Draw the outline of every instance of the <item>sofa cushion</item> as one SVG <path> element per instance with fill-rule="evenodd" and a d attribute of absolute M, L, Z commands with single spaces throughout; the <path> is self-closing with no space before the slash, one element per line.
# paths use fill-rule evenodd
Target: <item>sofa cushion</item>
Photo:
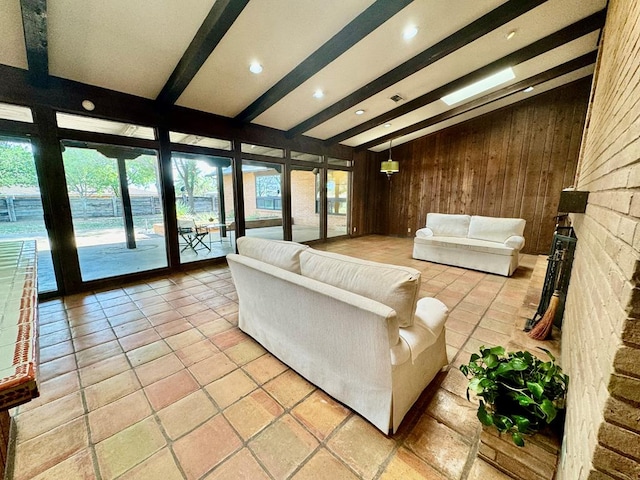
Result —
<path fill-rule="evenodd" d="M 503 243 L 511 236 L 522 236 L 523 234 L 526 222 L 524 219 L 512 218 L 503 218 L 476 216 L 472 216 L 469 226 L 469 232 L 468 237 L 474 239 L 491 241 Z"/>
<path fill-rule="evenodd" d="M 434 236 L 463 237 L 467 237 L 471 217 L 468 215 L 429 213 L 428 212 L 426 226 L 432 231 Z"/>
<path fill-rule="evenodd" d="M 366 297 L 377 301 L 394 309 L 396 313 L 398 324 L 404 328 L 413 325 L 413 316 L 420 286 L 420 272 L 413 268 L 366 261 L 343 255 L 315 250 L 311 248 L 300 253 L 300 263 L 302 275 Z"/>
<path fill-rule="evenodd" d="M 301 273 L 300 264 L 300 253 L 310 247 L 295 242 L 272 240 L 244 236 L 237 239 L 237 244 L 238 250 L 241 255 L 247 256 L 286 270 L 299 274 Z"/>
<path fill-rule="evenodd" d="M 467 250 L 498 255 L 511 256 L 518 251 L 501 243 L 490 241 L 467 238 L 451 237 L 443 237 L 415 237 L 414 242 L 419 244 L 440 247 L 444 247 L 452 250 L 451 254 L 455 255 L 454 250 Z"/>

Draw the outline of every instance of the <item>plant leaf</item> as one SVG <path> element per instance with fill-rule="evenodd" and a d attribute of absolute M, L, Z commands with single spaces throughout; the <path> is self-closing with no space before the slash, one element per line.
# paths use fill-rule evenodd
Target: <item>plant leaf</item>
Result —
<path fill-rule="evenodd" d="M 538 383 L 534 382 L 527 382 L 527 387 L 529 391 L 533 394 L 535 399 L 540 400 L 542 397 L 544 392 L 544 388 Z"/>
<path fill-rule="evenodd" d="M 509 361 L 510 366 L 511 365 L 512 370 L 521 371 L 526 370 L 529 366 L 529 364 L 524 360 L 520 358 L 514 358 Z"/>
<path fill-rule="evenodd" d="M 498 346 L 490 349 L 490 353 L 494 354 L 499 356 L 504 355 L 505 351 L 504 347 L 500 346 Z"/>
<path fill-rule="evenodd" d="M 519 405 L 523 406 L 527 406 L 533 404 L 531 403 L 535 403 L 535 401 L 526 395 L 522 394 L 518 394 L 520 395 L 516 395 L 515 399 L 518 401 Z"/>
<path fill-rule="evenodd" d="M 495 371 L 495 372 L 497 376 L 502 375 L 505 373 L 513 370 L 513 367 L 509 364 L 511 363 L 501 363 Z"/>
<path fill-rule="evenodd" d="M 483 389 L 480 385 L 481 379 L 482 378 L 475 377 L 470 380 L 470 381 L 468 385 L 468 389 L 475 392 L 479 394 L 482 393 Z"/>
<path fill-rule="evenodd" d="M 474 362 L 480 358 L 481 358 L 478 354 L 474 353 L 473 353 L 470 358 L 470 363 Z"/>
<path fill-rule="evenodd" d="M 527 433 L 529 429 L 531 423 L 529 419 L 523 416 L 517 415 L 513 415 L 513 419 L 515 420 L 515 424 L 517 428 L 518 432 L 525 433 Z"/>
<path fill-rule="evenodd" d="M 485 364 L 486 364 L 488 368 L 495 368 L 498 364 L 498 357 L 494 354 L 491 353 L 485 357 L 484 358 Z"/>
<path fill-rule="evenodd" d="M 540 405 L 540 409 L 544 412 L 547 418 L 546 421 L 547 423 L 551 423 L 555 418 L 557 414 L 557 410 L 551 401 L 551 400 L 545 398 Z"/>
<path fill-rule="evenodd" d="M 486 410 L 484 404 L 484 402 L 480 401 L 480 405 L 479 405 L 477 413 L 477 417 L 483 425 L 490 426 L 494 424 L 492 416 Z"/>
<path fill-rule="evenodd" d="M 521 435 L 517 432 L 513 432 L 512 435 L 512 439 L 514 443 L 515 444 L 519 447 L 524 447 L 525 443 Z"/>

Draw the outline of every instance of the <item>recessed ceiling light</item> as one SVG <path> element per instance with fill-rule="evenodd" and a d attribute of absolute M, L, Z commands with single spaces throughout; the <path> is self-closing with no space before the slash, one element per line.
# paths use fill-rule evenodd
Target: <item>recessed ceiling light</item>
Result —
<path fill-rule="evenodd" d="M 95 104 L 91 101 L 86 99 L 82 101 L 82 106 L 85 110 L 89 111 L 93 111 L 95 108 Z"/>
<path fill-rule="evenodd" d="M 505 36 L 507 40 L 511 40 L 516 34 L 516 30 L 510 30 Z"/>
<path fill-rule="evenodd" d="M 515 78 L 515 75 L 511 67 L 508 68 L 456 91 L 441 98 L 447 105 L 452 105 L 466 99 L 506 82 Z"/>
<path fill-rule="evenodd" d="M 384 128 L 389 128 L 393 125 L 390 123 L 386 123 L 385 125 L 384 123 Z"/>
<path fill-rule="evenodd" d="M 252 62 L 249 67 L 250 72 L 257 74 L 261 73 L 263 70 L 263 68 L 261 64 L 257 62 Z"/>
<path fill-rule="evenodd" d="M 534 90 L 534 87 L 530 86 L 526 88 L 522 91 L 525 93 L 528 93 Z"/>
<path fill-rule="evenodd" d="M 355 112 L 356 115 L 361 115 L 365 113 L 365 110 L 361 109 L 357 110 Z"/>
<path fill-rule="evenodd" d="M 405 28 L 403 32 L 403 37 L 405 40 L 409 40 L 415 37 L 417 34 L 419 30 L 417 26 L 413 25 Z"/>
<path fill-rule="evenodd" d="M 313 93 L 313 97 L 317 99 L 319 99 L 323 97 L 324 96 L 324 92 L 320 89 L 318 89 Z"/>

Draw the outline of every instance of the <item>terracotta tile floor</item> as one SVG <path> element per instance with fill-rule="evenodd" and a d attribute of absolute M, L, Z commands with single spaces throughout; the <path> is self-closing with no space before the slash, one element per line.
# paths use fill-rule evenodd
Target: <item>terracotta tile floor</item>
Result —
<path fill-rule="evenodd" d="M 505 344 L 516 347 L 527 338 L 521 333 L 523 304 L 532 302 L 530 284 L 534 267 L 541 257 L 524 256 L 521 268 L 510 279 L 411 259 L 412 240 L 372 236 L 315 247 L 382 262 L 409 265 L 423 271 L 422 295 L 439 297 L 452 310 L 447 324 L 447 346 L 452 368 L 438 376 L 406 417 L 398 433 L 389 438 L 286 367 L 237 328 L 237 299 L 228 268 L 217 266 L 109 290 L 48 301 L 40 305 L 41 397 L 13 411 L 15 443 L 7 476 L 15 480 L 38 479 L 267 479 L 499 479 L 508 478 L 476 456 L 481 429 L 475 417 L 475 406 L 465 399 L 466 380 L 456 367 L 468 360 L 469 354 L 482 345 Z"/>

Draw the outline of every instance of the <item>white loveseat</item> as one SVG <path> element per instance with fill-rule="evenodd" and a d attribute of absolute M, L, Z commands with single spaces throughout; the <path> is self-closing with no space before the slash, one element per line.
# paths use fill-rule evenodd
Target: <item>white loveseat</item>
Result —
<path fill-rule="evenodd" d="M 434 298 L 417 299 L 420 286 L 420 272 L 412 268 L 364 261 L 347 256 L 315 250 L 299 243 L 242 237 L 236 242 L 240 254 L 228 254 L 227 259 L 237 291 L 239 303 L 239 328 L 263 345 L 267 350 L 308 380 L 364 417 L 384 433 L 395 432 L 407 412 L 433 378 L 447 363 L 444 325 L 448 312 L 445 304 Z"/>
<path fill-rule="evenodd" d="M 526 223 L 524 219 L 475 216 L 451 214 L 428 213 L 426 227 L 416 231 L 414 242 L 413 257 L 418 259 L 493 273 L 510 277 L 519 265 L 519 254 L 525 243 L 523 235 Z"/>

